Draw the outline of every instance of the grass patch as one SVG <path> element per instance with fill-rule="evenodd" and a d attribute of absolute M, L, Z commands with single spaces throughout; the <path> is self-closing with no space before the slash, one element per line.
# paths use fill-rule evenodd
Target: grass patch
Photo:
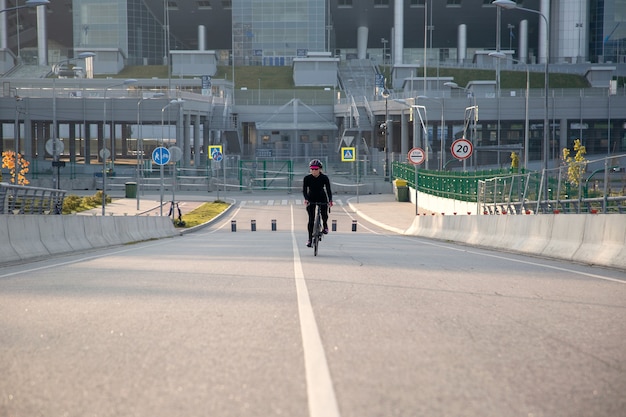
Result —
<path fill-rule="evenodd" d="M 63 203 L 62 214 L 70 214 L 85 211 L 101 206 L 102 202 L 102 191 L 98 191 L 92 196 L 86 196 L 82 197 L 75 195 L 69 195 L 64 198 Z M 107 204 L 111 202 L 111 197 L 107 194 L 106 199 Z"/>
<path fill-rule="evenodd" d="M 288 90 L 294 88 L 292 67 L 235 66 L 235 89 L 246 87 L 250 89 L 259 89 L 259 79 L 261 90 Z M 427 75 L 431 77 L 435 76 L 452 77 L 457 84 L 464 87 L 471 80 L 495 80 L 495 70 L 489 70 L 458 68 L 445 68 L 427 68 Z M 98 78 L 109 76 L 116 78 L 125 78 L 148 79 L 154 77 L 162 79 L 168 79 L 167 66 L 157 65 L 149 66 L 127 66 L 117 75 L 103 75 Z M 589 84 L 583 76 L 572 74 L 566 74 L 551 72 L 550 77 L 550 88 L 588 88 Z M 513 71 L 501 70 L 501 87 L 507 89 L 525 88 L 526 82 L 526 71 Z M 530 72 L 530 88 L 544 88 L 544 72 Z M 218 66 L 214 79 L 233 80 L 232 66 Z M 387 78 L 390 86 L 390 66 L 381 66 L 380 69 Z M 423 76 L 423 68 L 418 68 L 416 77 Z M 193 75 L 183 78 L 198 78 Z M 623 85 L 623 79 L 617 83 Z"/>
<path fill-rule="evenodd" d="M 185 224 L 185 228 L 193 227 L 208 222 L 223 212 L 230 207 L 229 203 L 219 200 L 205 203 L 189 213 L 185 214 L 183 218 Z"/>

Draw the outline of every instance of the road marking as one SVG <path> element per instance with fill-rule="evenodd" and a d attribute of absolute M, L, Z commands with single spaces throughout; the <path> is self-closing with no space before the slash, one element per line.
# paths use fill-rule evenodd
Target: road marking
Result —
<path fill-rule="evenodd" d="M 451 245 L 456 245 L 460 247 L 454 247 L 442 244 L 424 241 L 425 238 L 418 236 L 411 237 L 409 236 L 397 236 L 398 238 L 405 239 L 411 239 L 416 237 L 421 239 L 420 243 L 426 245 L 444 248 L 449 250 L 469 253 L 481 256 L 494 258 L 527 265 L 538 266 L 545 268 L 561 271 L 607 281 L 614 282 L 622 284 L 626 284 L 626 281 L 596 274 L 579 271 L 573 269 L 551 265 L 539 262 L 539 258 L 536 260 L 528 261 L 520 259 L 516 259 L 504 255 L 485 253 L 488 251 L 494 251 L 494 249 L 486 248 L 482 248 L 485 252 L 480 252 L 470 249 L 462 243 L 451 242 Z M 568 262 L 560 259 L 550 259 L 545 261 L 564 262 Z M 514 254 L 514 255 L 531 257 L 533 256 L 522 253 Z"/>
<path fill-rule="evenodd" d="M 340 417 L 338 406 L 325 353 L 309 297 L 295 234 L 293 205 L 291 208 L 291 230 L 294 259 L 294 272 L 303 345 L 309 412 L 309 417 Z"/>

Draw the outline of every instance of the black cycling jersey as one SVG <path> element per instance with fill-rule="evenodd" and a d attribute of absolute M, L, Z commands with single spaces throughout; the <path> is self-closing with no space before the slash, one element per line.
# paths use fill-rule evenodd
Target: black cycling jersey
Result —
<path fill-rule="evenodd" d="M 332 200 L 332 193 L 329 178 L 325 174 L 321 173 L 316 177 L 311 174 L 304 177 L 303 184 L 303 195 L 304 199 L 312 203 L 327 203 Z"/>

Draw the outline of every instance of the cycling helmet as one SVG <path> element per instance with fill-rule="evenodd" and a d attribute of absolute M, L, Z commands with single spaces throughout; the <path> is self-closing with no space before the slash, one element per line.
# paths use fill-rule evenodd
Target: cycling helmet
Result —
<path fill-rule="evenodd" d="M 318 159 L 314 159 L 309 162 L 309 168 L 313 168 L 316 167 L 321 169 L 323 166 L 322 162 Z"/>

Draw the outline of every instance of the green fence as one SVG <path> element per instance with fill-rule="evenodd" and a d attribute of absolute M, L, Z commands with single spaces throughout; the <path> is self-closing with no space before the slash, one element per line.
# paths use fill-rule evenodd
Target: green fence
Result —
<path fill-rule="evenodd" d="M 418 169 L 418 190 L 422 192 L 440 197 L 472 202 L 478 202 L 478 182 L 497 177 L 503 177 L 512 175 L 509 170 L 488 170 L 467 172 L 447 171 L 439 171 Z M 403 179 L 407 181 L 409 186 L 415 188 L 415 166 L 406 163 L 394 162 L 392 167 L 393 177 Z M 540 177 L 540 173 L 533 173 L 530 177 L 533 184 L 530 191 L 536 195 L 539 191 Z"/>
<path fill-rule="evenodd" d="M 626 154 L 593 161 L 587 161 L 578 181 L 574 183 L 568 174 L 568 165 L 542 171 L 514 172 L 504 169 L 466 172 L 450 171 L 440 171 L 417 169 L 411 164 L 396 162 L 392 165 L 392 177 L 406 180 L 409 186 L 415 188 L 416 174 L 419 191 L 430 195 L 463 201 L 480 203 L 482 213 L 552 213 L 556 212 L 571 213 L 596 212 L 609 213 L 626 213 Z M 593 163 L 594 169 L 588 169 Z"/>

